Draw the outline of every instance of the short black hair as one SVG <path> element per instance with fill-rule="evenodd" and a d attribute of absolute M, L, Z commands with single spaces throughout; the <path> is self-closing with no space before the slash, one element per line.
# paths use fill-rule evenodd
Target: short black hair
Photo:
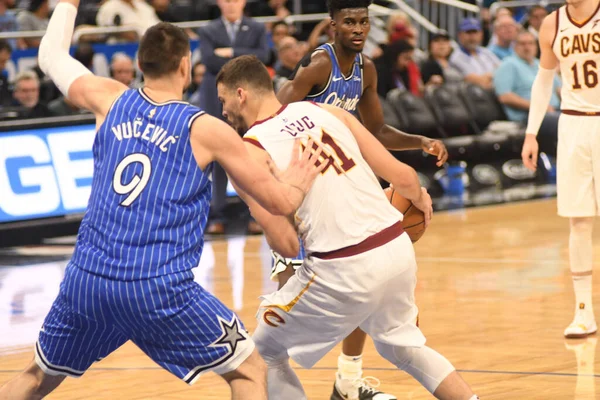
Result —
<path fill-rule="evenodd" d="M 7 40 L 3 39 L 0 39 L 0 52 L 5 51 L 7 51 L 12 54 L 12 48 Z"/>
<path fill-rule="evenodd" d="M 289 29 L 289 27 L 288 23 L 283 20 L 279 20 L 275 22 L 274 22 L 271 28 L 271 32 L 273 32 L 277 26 L 283 25 L 284 26 Z"/>
<path fill-rule="evenodd" d="M 263 92 L 273 91 L 273 82 L 267 69 L 263 63 L 254 55 L 245 55 L 232 59 L 226 63 L 219 72 L 216 78 L 216 84 L 220 83 L 231 89 L 236 89 L 242 86 L 248 85 Z"/>
<path fill-rule="evenodd" d="M 359 8 L 368 8 L 371 4 L 373 0 L 327 0 L 327 6 L 331 17 L 333 18 L 336 13 L 344 9 Z"/>
<path fill-rule="evenodd" d="M 189 54 L 190 48 L 190 43 L 187 35 L 184 30 L 170 23 L 162 22 L 151 27 L 146 31 L 141 40 L 139 45 L 138 54 L 139 65 L 144 75 L 150 78 L 159 78 L 175 72 L 179 67 L 182 59 Z"/>

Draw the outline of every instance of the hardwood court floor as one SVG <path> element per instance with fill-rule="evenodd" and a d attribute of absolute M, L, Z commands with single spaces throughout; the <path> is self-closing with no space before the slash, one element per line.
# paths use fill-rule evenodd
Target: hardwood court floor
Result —
<path fill-rule="evenodd" d="M 564 340 L 561 333 L 572 317 L 574 303 L 568 266 L 568 222 L 555 216 L 555 200 L 541 201 L 437 214 L 428 232 L 416 246 L 419 263 L 417 301 L 421 311 L 420 324 L 429 344 L 451 360 L 482 399 L 600 399 L 600 387 L 596 390 L 595 385 L 600 382 L 600 361 L 595 336 L 586 340 Z M 158 367 L 129 342 L 106 359 L 96 364 L 80 379 L 68 379 L 50 399 L 228 399 L 228 387 L 215 375 L 205 375 L 194 386 L 189 387 Z M 235 238 L 213 242 L 209 245 L 198 272 L 198 279 L 211 289 L 228 305 L 236 308 L 250 330 L 255 327 L 254 317 L 260 293 L 271 291 L 261 238 Z M 40 284 L 27 290 L 27 284 L 42 279 L 38 273 L 25 274 L 26 268 L 15 269 L 10 287 L 0 271 L 0 385 L 22 368 L 32 357 L 31 344 L 56 289 L 59 266 L 52 279 L 44 278 L 42 282 L 55 288 L 40 296 Z M 394 369 L 377 355 L 369 341 L 364 358 L 365 374 L 381 378 L 383 389 L 397 395 L 399 399 L 428 399 L 432 397 L 409 376 Z M 297 370 L 310 399 L 329 399 L 338 352 L 336 348 L 311 370 Z M 21 299 L 23 310 L 7 319 L 7 309 Z M 44 299 L 44 304 L 23 300 L 27 293 L 37 293 L 36 299 Z M 26 288 L 15 293 L 15 282 L 22 281 Z M 596 295 L 596 310 L 600 310 L 600 297 Z M 14 347 L 26 345 L 25 350 L 16 351 Z M 596 255 L 600 249 L 597 239 L 595 245 Z"/>

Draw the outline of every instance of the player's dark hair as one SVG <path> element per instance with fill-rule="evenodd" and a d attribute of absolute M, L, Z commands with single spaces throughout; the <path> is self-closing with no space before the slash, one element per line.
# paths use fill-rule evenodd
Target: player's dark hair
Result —
<path fill-rule="evenodd" d="M 334 18 L 335 14 L 340 11 L 344 9 L 359 8 L 368 8 L 371 4 L 373 0 L 327 0 L 327 6 L 331 17 Z"/>
<path fill-rule="evenodd" d="M 245 55 L 233 59 L 227 62 L 221 69 L 216 78 L 216 84 L 220 83 L 231 89 L 236 89 L 247 85 L 251 86 L 255 89 L 265 92 L 273 90 L 273 83 L 267 69 L 261 61 L 255 55 Z"/>
<path fill-rule="evenodd" d="M 5 51 L 9 51 L 7 52 L 12 53 L 12 48 L 8 41 L 4 39 L 0 39 L 0 52 Z"/>
<path fill-rule="evenodd" d="M 188 55 L 190 50 L 190 45 L 188 36 L 182 29 L 169 23 L 161 22 L 151 27 L 146 31 L 141 40 L 138 51 L 139 66 L 145 76 L 154 79 L 159 78 L 174 73 L 179 68 L 182 58 Z"/>

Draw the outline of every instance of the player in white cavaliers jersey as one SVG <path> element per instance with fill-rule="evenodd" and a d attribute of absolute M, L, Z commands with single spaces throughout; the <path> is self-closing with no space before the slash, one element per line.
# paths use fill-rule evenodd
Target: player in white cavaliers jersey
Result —
<path fill-rule="evenodd" d="M 379 353 L 386 359 L 418 380 L 423 386 L 440 399 L 476 399 L 471 390 L 445 358 L 425 345 L 425 338 L 416 324 L 418 311 L 414 301 L 416 278 L 416 260 L 410 239 L 402 230 L 401 215 L 386 199 L 375 173 L 392 183 L 396 190 L 425 212 L 427 224 L 432 215 L 431 198 L 421 186 L 414 170 L 395 159 L 355 117 L 338 107 L 307 102 L 292 103 L 284 107 L 276 98 L 269 73 L 255 56 L 242 56 L 228 62 L 217 76 L 219 98 L 223 104 L 223 114 L 245 139 L 247 148 L 254 158 L 276 174 L 290 162 L 289 154 L 298 138 L 307 148 L 322 146 L 321 161 L 325 166 L 292 220 L 271 215 L 250 199 L 248 204 L 257 221 L 264 229 L 270 246 L 285 257 L 295 256 L 299 248 L 298 233 L 303 240 L 307 254 L 304 263 L 279 291 L 264 296 L 257 315 L 258 326 L 253 338 L 268 367 L 268 392 L 271 399 L 306 399 L 301 384 L 289 364 L 289 357 L 308 369 L 358 327 L 371 336 Z M 338 389 L 342 399 L 359 399 L 360 381 Z"/>
<path fill-rule="evenodd" d="M 560 216 L 570 218 L 569 258 L 576 300 L 575 317 L 563 334 L 568 338 L 580 338 L 595 333 L 597 329 L 592 307 L 592 237 L 593 217 L 600 214 L 600 14 L 600 0 L 568 0 L 567 4 L 546 17 L 541 27 L 539 36 L 541 52 L 540 67 L 532 88 L 531 105 L 526 137 L 522 152 L 523 161 L 528 168 L 535 170 L 537 165 L 538 147 L 536 136 L 550 100 L 555 69 L 559 65 L 563 81 L 561 112 L 558 129 L 557 180 L 558 212 Z"/>

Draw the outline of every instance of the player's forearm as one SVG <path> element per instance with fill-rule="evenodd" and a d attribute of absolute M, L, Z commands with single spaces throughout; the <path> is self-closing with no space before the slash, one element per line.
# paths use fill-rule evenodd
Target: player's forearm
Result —
<path fill-rule="evenodd" d="M 300 245 L 297 233 L 289 221 L 283 217 L 278 217 L 272 216 L 272 220 L 264 224 L 257 217 L 255 212 L 253 210 L 252 214 L 264 230 L 265 236 L 270 247 L 284 257 L 289 258 L 295 257 L 300 252 Z"/>
<path fill-rule="evenodd" d="M 422 147 L 423 136 L 409 134 L 396 129 L 388 125 L 384 124 L 380 129 L 374 132 L 372 130 L 374 136 L 383 144 L 386 149 L 391 150 L 414 150 L 421 149 Z"/>
<path fill-rule="evenodd" d="M 553 87 L 554 74 L 554 70 L 545 69 L 540 67 L 532 86 L 530 106 L 526 133 L 529 134 L 537 135 L 551 100 Z"/>
<path fill-rule="evenodd" d="M 259 225 L 263 228 L 265 236 L 270 247 L 285 257 L 295 257 L 299 251 L 299 242 L 297 234 L 292 224 L 288 218 L 281 216 L 276 216 L 272 215 L 262 207 L 251 197 L 236 184 L 233 180 L 232 183 L 237 193 L 248 206 L 252 215 Z"/>
<path fill-rule="evenodd" d="M 80 77 L 91 72 L 80 63 L 70 56 L 69 51 L 74 29 L 75 19 L 77 15 L 77 10 L 78 0 L 70 0 L 66 1 L 62 1 L 57 5 L 49 22 L 48 27 L 40 45 L 38 58 L 40 67 L 44 73 L 50 77 L 64 95 L 68 97 L 68 90 L 72 83 Z"/>
<path fill-rule="evenodd" d="M 409 200 L 415 202 L 419 200 L 422 194 L 420 181 L 416 172 L 413 168 L 397 160 L 393 168 L 392 178 L 388 181 L 393 184 L 395 191 Z"/>

